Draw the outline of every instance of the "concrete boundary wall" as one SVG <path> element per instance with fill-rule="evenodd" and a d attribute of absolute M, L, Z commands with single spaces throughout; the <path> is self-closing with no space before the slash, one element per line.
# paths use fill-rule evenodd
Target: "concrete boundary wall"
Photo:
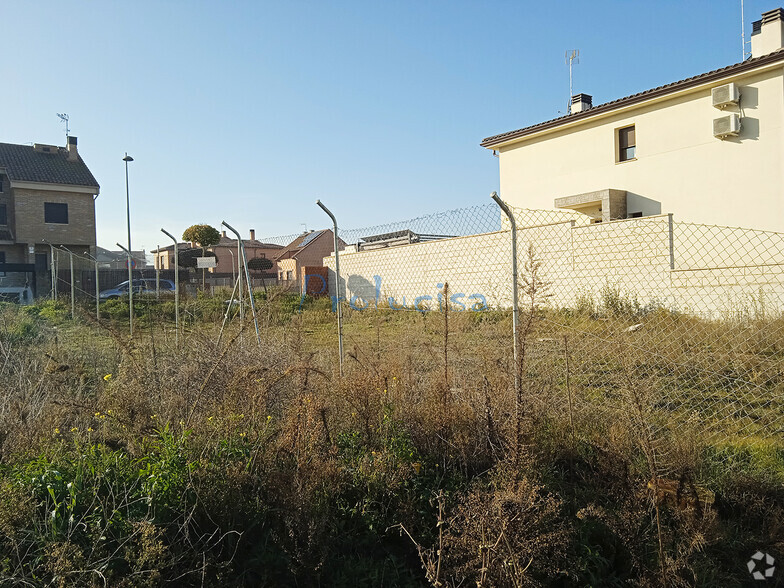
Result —
<path fill-rule="evenodd" d="M 578 216 L 550 216 L 555 222 L 533 226 L 518 226 L 518 268 L 525 297 L 525 278 L 530 275 L 529 246 L 539 264 L 539 300 L 555 309 L 599 302 L 611 294 L 639 307 L 656 306 L 718 319 L 740 314 L 778 313 L 784 306 L 784 234 L 746 229 L 673 222 L 669 214 L 588 225 Z M 336 288 L 333 255 L 323 259 L 329 270 L 329 293 L 335 297 L 337 292 L 356 308 L 376 305 L 434 310 L 442 304 L 443 284 L 449 282 L 450 297 L 457 310 L 504 308 L 511 306 L 511 257 L 510 230 L 505 230 L 366 251 L 341 251 L 341 284 Z M 533 218 L 532 211 L 525 211 L 524 218 Z"/>

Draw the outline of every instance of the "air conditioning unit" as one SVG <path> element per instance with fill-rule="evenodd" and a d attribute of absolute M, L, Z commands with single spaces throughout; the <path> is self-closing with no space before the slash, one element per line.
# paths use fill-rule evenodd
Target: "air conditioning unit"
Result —
<path fill-rule="evenodd" d="M 741 120 L 738 114 L 732 114 L 719 118 L 713 119 L 713 135 L 717 138 L 723 139 L 729 136 L 736 136 L 739 134 L 741 126 Z"/>
<path fill-rule="evenodd" d="M 736 83 L 730 83 L 711 89 L 712 106 L 721 109 L 723 109 L 730 105 L 738 105 L 740 98 L 740 93 Z"/>

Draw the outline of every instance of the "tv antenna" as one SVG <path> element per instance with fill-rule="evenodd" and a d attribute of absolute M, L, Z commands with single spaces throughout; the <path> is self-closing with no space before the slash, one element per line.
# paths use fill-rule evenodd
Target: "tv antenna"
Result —
<path fill-rule="evenodd" d="M 579 48 L 574 50 L 567 50 L 565 54 L 565 60 L 569 67 L 569 91 L 568 114 L 571 114 L 571 104 L 573 93 L 573 77 L 572 68 L 573 62 L 579 63 Z"/>
<path fill-rule="evenodd" d="M 66 138 L 68 138 L 70 134 L 69 121 L 69 115 L 65 113 L 56 113 L 59 118 L 65 125 Z"/>
<path fill-rule="evenodd" d="M 747 50 L 747 46 L 751 43 L 746 41 L 745 36 L 745 28 L 744 5 L 744 0 L 741 0 L 741 27 L 742 49 L 742 61 L 744 61 L 751 56 L 751 51 Z"/>

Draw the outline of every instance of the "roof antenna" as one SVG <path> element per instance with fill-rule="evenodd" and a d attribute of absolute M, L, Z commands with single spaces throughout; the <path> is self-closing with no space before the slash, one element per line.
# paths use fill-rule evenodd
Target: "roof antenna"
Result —
<path fill-rule="evenodd" d="M 69 120 L 69 115 L 65 113 L 56 113 L 59 118 L 65 125 L 66 138 L 67 140 L 70 135 Z"/>
<path fill-rule="evenodd" d="M 745 29 L 744 6 L 744 0 L 741 0 L 741 27 L 742 49 L 742 61 L 744 61 L 751 56 L 751 51 L 747 49 L 747 45 L 750 44 L 750 40 L 748 43 L 745 39 Z"/>
<path fill-rule="evenodd" d="M 571 103 L 572 101 L 573 91 L 573 87 L 572 66 L 573 62 L 579 63 L 579 49 L 574 50 L 567 50 L 565 54 L 566 63 L 568 64 L 569 68 L 569 97 L 567 113 L 571 115 L 572 109 Z"/>
<path fill-rule="evenodd" d="M 303 228 L 303 233 L 307 233 L 308 231 L 306 223 L 300 223 Z"/>

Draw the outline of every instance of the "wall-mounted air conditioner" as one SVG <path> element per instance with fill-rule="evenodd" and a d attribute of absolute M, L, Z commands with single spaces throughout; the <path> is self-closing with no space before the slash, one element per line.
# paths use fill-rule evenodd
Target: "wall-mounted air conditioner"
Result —
<path fill-rule="evenodd" d="M 721 109 L 723 109 L 731 105 L 738 105 L 740 98 L 740 93 L 738 87 L 735 83 L 730 83 L 716 87 L 711 90 L 712 106 Z"/>
<path fill-rule="evenodd" d="M 717 138 L 723 139 L 729 136 L 736 136 L 739 134 L 741 126 L 741 121 L 739 115 L 734 113 L 727 116 L 717 118 L 713 120 L 713 135 Z"/>

